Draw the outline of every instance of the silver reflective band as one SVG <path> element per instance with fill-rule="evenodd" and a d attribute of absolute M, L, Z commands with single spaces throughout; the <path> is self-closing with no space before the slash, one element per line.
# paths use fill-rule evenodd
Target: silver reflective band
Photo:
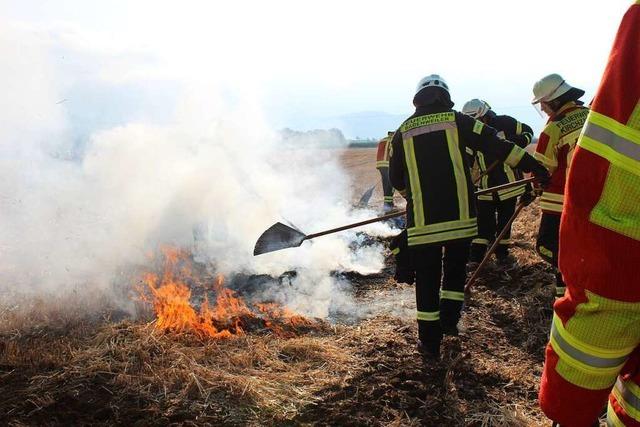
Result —
<path fill-rule="evenodd" d="M 627 356 L 625 356 L 614 358 L 604 358 L 590 355 L 572 346 L 566 342 L 559 332 L 555 323 L 555 318 L 552 326 L 551 335 L 555 340 L 562 350 L 574 359 L 586 365 L 597 368 L 611 368 L 616 367 L 622 364 L 627 360 Z"/>
<path fill-rule="evenodd" d="M 635 160 L 640 162 L 640 145 L 628 139 L 622 137 L 611 131 L 592 122 L 587 122 L 583 134 L 588 137 L 608 146 L 617 152 Z"/>
<path fill-rule="evenodd" d="M 622 381 L 618 378 L 615 385 L 616 389 L 620 392 L 622 397 L 626 403 L 628 403 L 631 407 L 637 411 L 640 411 L 640 398 L 634 394 L 630 389 L 626 387 Z"/>

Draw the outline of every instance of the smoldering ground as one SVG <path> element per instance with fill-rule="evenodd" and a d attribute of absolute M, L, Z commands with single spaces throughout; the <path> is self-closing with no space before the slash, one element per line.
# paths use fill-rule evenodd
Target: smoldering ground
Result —
<path fill-rule="evenodd" d="M 294 269 L 298 273 L 286 287 L 266 287 L 260 294 L 303 314 L 325 318 L 335 308 L 348 312 L 355 310 L 345 283 L 329 273 L 337 271 L 376 272 L 383 267 L 382 245 L 350 247 L 356 232 L 324 237 L 294 250 L 252 257 L 253 244 L 262 231 L 275 222 L 285 218 L 310 233 L 376 215 L 371 211 L 352 212 L 349 181 L 329 149 L 284 147 L 266 123 L 253 95 L 208 82 L 185 81 L 170 120 L 125 121 L 113 127 L 98 126 L 80 136 L 73 129 L 87 129 L 88 123 L 75 123 L 77 108 L 92 109 L 91 103 L 71 98 L 67 91 L 74 81 L 67 68 L 63 79 L 51 53 L 63 49 L 41 34 L 5 27 L 0 34 L 0 52 L 8 65 L 0 71 L 2 121 L 0 127 L 0 213 L 2 224 L 0 235 L 2 306 L 26 310 L 38 300 L 39 307 L 56 304 L 63 312 L 93 310 L 102 303 L 133 311 L 128 291 L 135 272 L 148 265 L 151 256 L 161 244 L 191 249 L 196 259 L 222 274 L 267 274 L 275 277 Z M 389 235 L 390 229 L 380 223 L 367 227 L 370 234 Z"/>

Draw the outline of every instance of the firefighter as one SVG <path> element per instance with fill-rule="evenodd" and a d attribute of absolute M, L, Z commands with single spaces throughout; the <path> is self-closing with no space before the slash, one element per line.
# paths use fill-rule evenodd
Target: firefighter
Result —
<path fill-rule="evenodd" d="M 381 177 L 384 199 L 383 209 L 385 213 L 392 211 L 394 207 L 393 194 L 394 191 L 389 178 L 389 163 L 391 143 L 394 132 L 390 131 L 385 138 L 382 138 L 379 142 L 377 147 L 376 166 L 380 173 Z"/>
<path fill-rule="evenodd" d="M 536 249 L 541 258 L 552 265 L 555 269 L 556 283 L 555 291 L 558 298 L 564 294 L 565 288 L 561 273 L 557 270 L 558 262 L 558 246 L 560 219 L 563 207 L 565 179 L 575 146 L 589 111 L 579 99 L 584 95 L 584 91 L 571 86 L 559 74 L 551 74 L 536 82 L 533 88 L 534 98 L 532 103 L 540 108 L 549 118 L 539 138 L 534 157 L 545 165 L 551 174 L 551 179 L 550 183 L 541 196 L 540 205 L 542 212 L 536 245 Z"/>
<path fill-rule="evenodd" d="M 515 211 L 517 197 L 524 195 L 523 200 L 526 204 L 533 200 L 530 186 L 524 184 L 519 186 L 507 189 L 491 194 L 478 196 L 477 204 L 478 222 L 478 236 L 472 240 L 469 262 L 468 266 L 469 270 L 475 270 L 485 255 L 487 248 L 506 225 Z M 472 99 L 463 106 L 462 112 L 497 130 L 499 136 L 515 143 L 521 148 L 525 148 L 531 141 L 533 137 L 533 130 L 527 125 L 507 115 L 498 115 L 493 111 L 488 103 L 479 99 Z M 523 178 L 522 172 L 502 163 L 494 156 L 479 151 L 474 153 L 474 161 L 478 166 L 478 170 L 482 175 L 478 186 L 483 189 L 516 181 Z M 509 253 L 510 238 L 511 226 L 498 244 L 495 253 L 498 264 L 505 267 L 513 265 L 515 261 Z"/>
<path fill-rule="evenodd" d="M 390 178 L 393 185 L 407 200 L 407 243 L 415 276 L 418 330 L 418 349 L 427 359 L 438 360 L 442 335 L 458 335 L 457 325 L 464 297 L 465 266 L 468 259 L 470 242 L 477 234 L 475 199 L 466 153 L 466 147 L 490 154 L 513 167 L 532 172 L 544 184 L 549 178 L 547 170 L 520 147 L 499 137 L 496 130 L 464 114 L 454 111 L 447 84 L 439 75 L 430 75 L 419 81 L 413 101 L 415 113 L 406 120 L 394 134 L 390 162 Z"/>
<path fill-rule="evenodd" d="M 596 421 L 604 406 L 608 405 L 607 426 L 640 426 L 640 275 L 637 270 L 640 259 L 640 87 L 636 84 L 640 75 L 640 55 L 637 48 L 640 37 L 640 1 L 636 1 L 623 18 L 601 82 L 574 154 L 567 182 L 564 210 L 561 220 L 559 266 L 568 287 L 564 296 L 555 302 L 551 333 L 540 388 L 540 404 L 546 415 L 562 426 L 589 426 Z"/>

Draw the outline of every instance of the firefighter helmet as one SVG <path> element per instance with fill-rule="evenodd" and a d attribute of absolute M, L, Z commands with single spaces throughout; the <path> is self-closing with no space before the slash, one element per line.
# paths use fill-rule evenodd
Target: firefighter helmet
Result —
<path fill-rule="evenodd" d="M 438 87 L 442 88 L 448 92 L 449 92 L 448 86 L 445 80 L 440 76 L 436 74 L 432 74 L 421 79 L 418 84 L 416 88 L 416 94 L 426 87 Z"/>
<path fill-rule="evenodd" d="M 491 106 L 485 101 L 478 99 L 472 99 L 464 104 L 463 109 L 462 107 L 462 112 L 476 119 L 482 118 L 487 112 L 491 110 Z"/>
<path fill-rule="evenodd" d="M 534 97 L 531 104 L 536 104 L 542 102 L 549 102 L 559 97 L 574 88 L 570 85 L 558 74 L 551 74 L 544 77 L 535 83 L 533 89 Z"/>

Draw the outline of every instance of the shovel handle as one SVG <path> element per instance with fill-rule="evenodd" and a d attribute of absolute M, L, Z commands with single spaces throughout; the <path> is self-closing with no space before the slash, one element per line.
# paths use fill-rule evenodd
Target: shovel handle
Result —
<path fill-rule="evenodd" d="M 500 162 L 499 160 L 496 160 L 490 164 L 488 168 L 477 177 L 473 182 L 474 185 L 478 184 L 482 178 L 488 175 Z"/>
<path fill-rule="evenodd" d="M 490 194 L 501 190 L 508 189 L 514 187 L 531 182 L 536 180 L 535 176 L 519 180 L 508 183 L 493 187 L 477 191 L 474 195 L 480 196 L 478 195 Z"/>
<path fill-rule="evenodd" d="M 303 240 L 308 240 L 317 237 L 349 229 L 389 219 L 397 217 L 404 215 L 407 211 L 398 211 L 386 215 L 355 223 L 332 229 L 312 234 L 307 235 Z"/>
<path fill-rule="evenodd" d="M 486 253 L 484 257 L 468 281 L 464 289 L 467 293 L 471 287 L 477 279 L 482 269 L 486 264 L 491 256 L 495 251 L 500 242 L 511 226 L 513 222 L 525 206 L 525 203 L 519 203 L 517 206 L 515 211 L 497 237 L 492 245 Z"/>

